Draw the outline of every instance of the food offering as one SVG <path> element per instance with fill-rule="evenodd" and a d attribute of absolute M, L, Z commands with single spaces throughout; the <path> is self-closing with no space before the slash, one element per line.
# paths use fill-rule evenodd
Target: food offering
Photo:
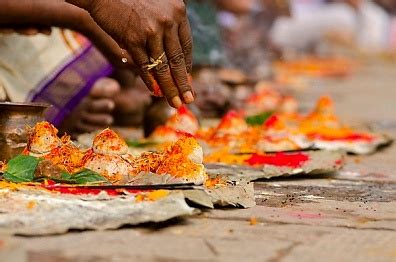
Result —
<path fill-rule="evenodd" d="M 342 150 L 349 153 L 360 154 L 368 154 L 373 153 L 382 146 L 389 145 L 393 140 L 385 135 L 366 131 L 357 130 L 345 124 L 336 116 L 332 100 L 329 97 L 325 96 L 319 99 L 316 106 L 312 112 L 303 117 L 299 123 L 298 132 L 304 136 L 309 142 L 311 142 L 314 148 L 328 150 Z"/>
<path fill-rule="evenodd" d="M 75 146 L 68 135 L 58 138 L 58 130 L 48 122 L 39 122 L 31 131 L 28 144 L 22 155 L 17 156 L 2 166 L 4 179 L 13 182 L 34 182 L 47 179 L 64 183 L 74 184 L 95 183 L 105 183 L 114 185 L 127 184 L 136 176 L 142 173 L 147 173 L 151 176 L 169 176 L 181 183 L 192 183 L 198 185 L 204 184 L 207 177 L 202 163 L 203 157 L 202 149 L 193 136 L 189 135 L 184 136 L 175 142 L 169 144 L 159 151 L 155 152 L 147 152 L 137 155 L 133 155 L 128 152 L 128 144 L 111 129 L 106 129 L 96 135 L 91 146 L 88 150 L 82 150 Z"/>
<path fill-rule="evenodd" d="M 230 128 L 232 137 L 229 136 L 220 140 L 224 146 L 213 147 L 213 143 L 211 139 L 207 140 L 212 147 L 211 151 L 205 155 L 204 160 L 209 175 L 217 173 L 222 174 L 231 175 L 231 177 L 243 177 L 251 181 L 262 178 L 267 178 L 303 174 L 321 174 L 335 172 L 343 166 L 344 160 L 344 153 L 337 151 L 307 151 L 312 148 L 313 142 L 308 140 L 299 130 L 299 123 L 303 119 L 300 115 L 294 114 L 274 114 L 267 119 L 261 126 L 250 126 L 241 124 L 242 118 L 238 117 L 239 121 L 228 121 L 228 122 L 245 128 Z M 217 128 L 230 118 L 230 116 L 226 116 Z M 234 125 L 226 125 L 227 129 Z M 217 140 L 214 140 L 216 145 Z"/>
<path fill-rule="evenodd" d="M 301 76 L 317 78 L 340 77 L 344 77 L 348 76 L 352 74 L 356 67 L 355 63 L 350 60 L 346 58 L 336 57 L 306 57 L 298 59 L 285 61 L 279 61 L 274 63 L 274 67 L 276 75 L 280 78 L 290 77 L 295 76 Z"/>
<path fill-rule="evenodd" d="M 231 111 L 221 119 L 220 124 L 216 127 L 202 132 L 197 135 L 197 139 L 206 145 L 205 155 L 210 158 L 210 155 L 222 152 L 237 153 L 256 153 L 273 152 L 296 151 L 310 148 L 311 144 L 301 135 L 287 125 L 298 120 L 298 115 L 292 114 L 278 115 L 276 114 L 268 115 L 262 124 L 257 122 L 251 123 L 239 112 Z"/>
<path fill-rule="evenodd" d="M 239 111 L 231 110 L 222 117 L 216 126 L 208 128 L 200 127 L 199 122 L 192 112 L 185 108 L 179 109 L 163 126 L 159 126 L 147 140 L 141 141 L 140 145 L 149 144 L 155 144 L 159 148 L 165 144 L 176 141 L 186 135 L 194 136 L 204 149 L 205 161 L 216 159 L 219 155 L 229 158 L 235 159 L 234 154 L 263 153 L 284 152 L 314 149 L 318 149 L 334 151 L 340 150 L 348 153 L 361 154 L 373 153 L 381 147 L 389 144 L 393 141 L 385 135 L 356 129 L 344 124 L 335 113 L 333 102 L 330 97 L 324 96 L 319 98 L 316 105 L 312 111 L 306 114 L 299 113 L 297 109 L 298 105 L 297 101 L 292 97 L 283 95 L 274 89 L 272 85 L 262 83 L 256 86 L 256 91 L 246 102 L 246 109 Z"/>
<path fill-rule="evenodd" d="M 297 100 L 293 97 L 289 95 L 282 94 L 278 89 L 279 86 L 274 83 L 268 82 L 260 82 L 256 84 L 254 92 L 246 99 L 244 107 L 244 114 L 250 117 L 257 116 L 267 112 L 278 112 L 291 113 L 296 112 L 298 108 L 298 104 Z"/>
<path fill-rule="evenodd" d="M 200 126 L 197 117 L 184 105 L 177 110 L 173 115 L 171 115 L 164 125 L 158 126 L 153 132 L 147 140 L 152 143 L 156 143 L 175 142 L 180 138 L 186 135 L 190 135 L 194 134 L 199 130 Z"/>
<path fill-rule="evenodd" d="M 191 202 L 201 206 L 212 208 L 216 205 L 250 207 L 255 205 L 254 198 L 253 185 L 244 181 L 231 181 L 214 176 L 209 178 L 203 163 L 203 152 L 202 148 L 194 137 L 187 133 L 175 142 L 164 143 L 160 150 L 143 152 L 138 154 L 130 154 L 128 144 L 115 132 L 108 128 L 100 132 L 94 137 L 91 147 L 83 150 L 74 145 L 69 136 L 58 137 L 58 130 L 48 122 L 41 122 L 31 129 L 28 145 L 22 154 L 15 157 L 6 163 L 1 163 L 0 170 L 3 174 L 0 189 L 13 187 L 27 189 L 30 193 L 49 192 L 64 195 L 99 197 L 104 194 L 108 197 L 124 197 L 128 195 L 134 196 L 134 202 L 145 201 L 156 201 L 173 195 L 177 192 L 182 192 Z"/>
<path fill-rule="evenodd" d="M 192 138 L 188 137 L 168 146 L 169 148 L 156 154 L 150 152 L 143 155 L 133 156 L 128 153 L 128 145 L 113 130 L 105 129 L 96 136 L 90 149 L 83 150 L 74 145 L 69 136 L 58 137 L 58 130 L 48 122 L 39 122 L 30 130 L 29 141 L 23 153 L 0 165 L 2 176 L 0 180 L 0 201 L 2 208 L 0 216 L 0 229 L 10 234 L 37 235 L 64 233 L 71 229 L 92 230 L 115 229 L 123 225 L 134 225 L 150 222 L 159 222 L 174 218 L 193 214 L 193 209 L 186 204 L 183 188 L 193 189 L 194 183 L 199 184 L 206 182 L 206 174 L 202 164 L 194 162 L 202 159 L 201 152 Z M 187 182 L 177 185 L 137 185 L 128 182 L 131 178 L 144 171 L 151 177 L 171 176 Z M 178 161 L 180 165 L 169 167 L 168 161 Z"/>
<path fill-rule="evenodd" d="M 270 114 L 265 120 L 263 124 L 258 123 L 248 124 L 247 118 L 244 118 L 243 115 L 235 112 L 230 112 L 222 119 L 217 127 L 208 131 L 199 133 L 197 137 L 205 142 L 210 147 L 206 152 L 206 159 L 216 159 L 216 155 L 222 155 L 226 152 L 230 154 L 263 153 L 294 151 L 312 149 L 318 149 L 334 151 L 340 150 L 348 153 L 361 154 L 366 154 L 373 153 L 381 147 L 389 144 L 393 141 L 385 135 L 356 129 L 348 126 L 341 121 L 335 113 L 332 100 L 328 97 L 324 96 L 319 99 L 314 109 L 307 114 L 302 114 L 294 112 L 282 112 Z"/>
<path fill-rule="evenodd" d="M 217 149 L 227 148 L 232 149 L 236 149 L 242 147 L 244 143 L 243 138 L 254 130 L 251 130 L 243 117 L 243 114 L 235 111 L 230 111 L 221 119 L 219 123 L 216 127 L 205 130 L 200 131 L 197 136 L 199 140 L 204 142 L 209 146 L 204 149 L 207 149 L 205 153 L 209 153 Z"/>

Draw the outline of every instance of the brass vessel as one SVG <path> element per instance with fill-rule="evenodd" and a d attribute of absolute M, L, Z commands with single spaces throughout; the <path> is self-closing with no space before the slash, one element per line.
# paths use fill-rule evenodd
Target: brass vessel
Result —
<path fill-rule="evenodd" d="M 0 102 L 0 160 L 2 161 L 10 159 L 16 155 L 21 153 L 27 143 L 28 133 L 28 127 L 33 127 L 38 122 L 44 120 L 44 114 L 49 105 L 36 103 L 22 103 Z"/>

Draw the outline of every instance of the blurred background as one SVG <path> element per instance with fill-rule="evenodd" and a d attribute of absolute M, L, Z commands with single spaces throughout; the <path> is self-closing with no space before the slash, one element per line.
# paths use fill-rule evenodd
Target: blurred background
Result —
<path fill-rule="evenodd" d="M 197 115 L 206 118 L 220 117 L 232 108 L 238 110 L 244 107 L 248 98 L 255 90 L 259 81 L 267 81 L 279 89 L 300 90 L 307 86 L 307 77 L 344 77 L 352 73 L 357 64 L 373 58 L 393 60 L 396 49 L 396 2 L 390 0 L 203 0 L 188 0 L 188 10 L 194 41 L 194 52 L 193 85 L 196 92 L 196 103 L 190 107 Z M 0 34 L 0 99 L 4 101 L 21 102 L 41 102 L 53 105 L 45 117 L 61 130 L 76 136 L 81 133 L 90 132 L 110 126 L 143 127 L 147 136 L 159 125 L 163 124 L 173 111 L 164 99 L 152 97 L 146 89 L 142 81 L 133 73 L 118 66 L 128 60 L 111 60 L 105 38 L 88 23 L 70 27 L 75 30 L 54 27 L 41 30 L 3 28 Z"/>

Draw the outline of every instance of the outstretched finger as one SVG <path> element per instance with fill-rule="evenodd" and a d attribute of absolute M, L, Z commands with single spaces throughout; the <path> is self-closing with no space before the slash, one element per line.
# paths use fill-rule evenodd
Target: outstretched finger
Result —
<path fill-rule="evenodd" d="M 185 103 L 190 103 L 194 101 L 194 97 L 193 96 L 191 87 L 189 83 L 185 61 L 185 57 L 179 40 L 178 27 L 174 27 L 165 34 L 164 44 L 165 46 L 165 51 L 169 62 L 168 62 L 173 79 L 178 88 L 179 92 Z"/>

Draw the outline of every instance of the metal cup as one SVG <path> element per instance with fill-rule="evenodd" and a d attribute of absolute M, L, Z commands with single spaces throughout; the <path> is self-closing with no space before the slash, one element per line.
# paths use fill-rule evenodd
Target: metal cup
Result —
<path fill-rule="evenodd" d="M 18 154 L 20 154 L 27 145 L 28 135 L 28 127 L 33 127 L 36 123 L 45 119 L 44 114 L 49 105 L 36 103 L 21 103 L 1 102 L 0 105 L 0 161 L 7 161 Z"/>

